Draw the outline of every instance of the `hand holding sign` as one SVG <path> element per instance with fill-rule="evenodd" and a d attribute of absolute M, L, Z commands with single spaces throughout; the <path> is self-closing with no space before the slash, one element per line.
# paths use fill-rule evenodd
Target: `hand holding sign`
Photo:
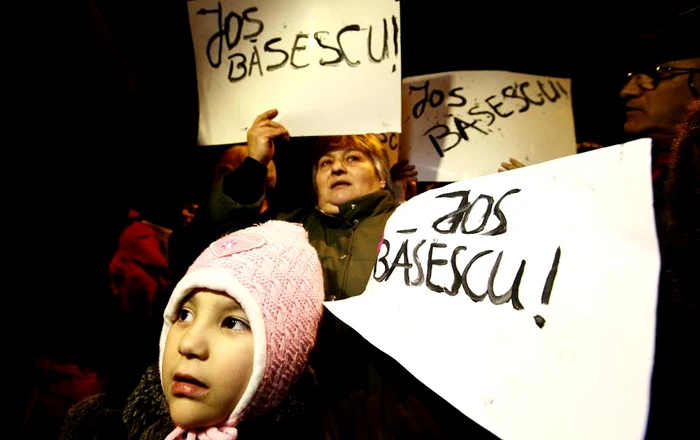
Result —
<path fill-rule="evenodd" d="M 259 115 L 255 120 L 252 126 L 248 131 L 247 136 L 247 140 L 249 151 L 249 156 L 265 165 L 271 161 L 274 155 L 274 139 L 281 137 L 288 140 L 289 134 L 286 128 L 282 125 L 272 120 L 278 115 L 278 110 L 272 109 Z"/>
<path fill-rule="evenodd" d="M 540 76 L 501 71 L 457 71 L 411 77 L 403 79 L 401 154 L 415 163 L 421 175 L 421 180 L 448 182 L 463 180 L 494 173 L 503 159 L 511 157 L 526 158 L 527 164 L 534 164 L 575 153 L 575 136 L 570 79 Z"/>
<path fill-rule="evenodd" d="M 518 168 L 521 168 L 527 166 L 516 159 L 510 157 L 509 161 L 501 163 L 501 168 L 498 169 L 498 172 L 501 172 Z"/>
<path fill-rule="evenodd" d="M 410 164 L 406 159 L 398 162 L 391 167 L 391 176 L 395 198 L 398 203 L 402 203 L 408 200 L 417 194 L 417 178 L 418 172 L 414 164 Z"/>
<path fill-rule="evenodd" d="M 297 136 L 318 136 L 358 133 L 400 132 L 401 72 L 399 2 L 392 0 L 361 0 L 353 2 L 337 0 L 189 0 L 187 4 L 195 60 L 199 103 L 199 125 L 198 144 L 203 145 L 217 145 L 244 142 L 250 122 L 263 110 L 275 107 L 284 109 L 284 119 L 277 118 Z"/>
<path fill-rule="evenodd" d="M 600 148 L 604 148 L 604 146 L 600 144 L 593 142 L 582 142 L 577 144 L 577 153 L 582 153 L 599 149 Z"/>

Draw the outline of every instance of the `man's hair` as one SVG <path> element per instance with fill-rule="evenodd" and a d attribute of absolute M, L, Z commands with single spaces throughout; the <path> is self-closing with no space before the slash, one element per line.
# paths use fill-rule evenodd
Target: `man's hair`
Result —
<path fill-rule="evenodd" d="M 694 7 L 665 21 L 655 32 L 654 37 L 654 62 L 657 64 L 669 61 L 700 57 L 700 44 L 698 44 L 698 30 L 700 27 L 700 7 Z"/>

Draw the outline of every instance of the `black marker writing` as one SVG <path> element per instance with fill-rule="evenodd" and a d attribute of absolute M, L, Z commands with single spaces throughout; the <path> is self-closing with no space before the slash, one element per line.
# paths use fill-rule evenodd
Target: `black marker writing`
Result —
<path fill-rule="evenodd" d="M 384 133 L 381 133 L 377 135 L 381 143 L 387 146 L 391 150 L 393 151 L 399 148 L 399 136 L 396 132 L 392 132 L 388 134 Z"/>
<path fill-rule="evenodd" d="M 298 69 L 303 68 L 309 66 L 309 63 L 301 65 L 295 64 L 295 55 L 298 51 L 302 51 L 306 49 L 306 46 L 300 44 L 300 39 L 308 39 L 308 34 L 300 33 L 296 35 L 292 48 L 291 53 L 291 59 L 290 64 L 293 68 Z"/>
<path fill-rule="evenodd" d="M 415 244 L 411 242 L 411 235 L 417 232 L 419 228 L 404 228 L 395 232 L 404 236 L 394 255 L 392 249 L 391 243 L 385 236 L 380 245 L 372 276 L 378 283 L 388 281 L 396 269 L 403 270 L 403 281 L 406 286 L 417 287 L 424 286 L 431 291 L 455 296 L 462 292 L 475 303 L 481 302 L 488 298 L 490 303 L 497 306 L 510 303 L 514 310 L 525 310 L 521 298 L 520 287 L 528 266 L 525 258 L 519 258 L 518 269 L 502 273 L 501 264 L 509 252 L 506 250 L 482 249 L 470 256 L 466 253 L 470 250 L 467 245 L 451 238 L 448 243 L 436 239 L 431 242 L 427 251 L 427 259 L 423 260 L 419 252 L 427 240 L 423 239 Z M 502 194 L 497 200 L 488 194 L 482 194 L 470 201 L 471 190 L 463 190 L 437 194 L 435 198 L 455 200 L 456 206 L 450 211 L 436 219 L 432 224 L 432 229 L 440 234 L 464 236 L 475 234 L 490 236 L 505 234 L 507 230 L 507 218 L 500 205 L 507 197 L 522 192 L 517 187 Z M 561 247 L 557 247 L 553 256 L 551 266 L 544 281 L 540 300 L 543 305 L 549 304 L 562 255 Z M 477 262 L 492 255 L 496 256 L 491 265 L 485 288 L 478 292 L 469 282 L 469 276 Z M 444 266 L 451 270 L 451 282 L 443 286 L 434 278 L 435 270 Z M 496 291 L 496 278 L 509 277 L 508 273 L 511 273 L 512 281 L 506 291 Z M 480 217 L 477 224 L 468 229 L 466 225 L 470 216 L 478 213 Z M 499 223 L 489 231 L 484 231 L 489 219 L 493 214 Z M 543 328 L 546 319 L 537 314 L 534 318 L 537 326 Z M 458 257 L 465 253 L 469 259 L 464 267 L 458 263 Z"/>
<path fill-rule="evenodd" d="M 561 255 L 561 248 L 559 247 L 556 252 L 553 263 L 546 280 L 543 290 L 541 298 L 541 304 L 549 304 L 555 278 L 557 274 L 559 263 Z"/>
<path fill-rule="evenodd" d="M 375 264 L 372 276 L 378 282 L 388 281 L 396 269 L 402 269 L 404 282 L 406 286 L 418 287 L 424 285 L 432 291 L 455 296 L 462 290 L 473 302 L 480 302 L 487 298 L 493 305 L 502 305 L 510 302 L 514 310 L 523 310 L 524 307 L 520 299 L 520 285 L 526 271 L 527 263 L 525 259 L 521 259 L 518 269 L 513 276 L 513 280 L 509 289 L 502 293 L 496 292 L 494 287 L 496 279 L 499 275 L 499 270 L 506 251 L 499 251 L 489 273 L 487 284 L 484 293 L 477 293 L 469 283 L 468 278 L 470 272 L 477 261 L 486 256 L 493 254 L 494 250 L 484 250 L 474 254 L 464 268 L 458 267 L 457 256 L 461 253 L 467 251 L 468 247 L 461 244 L 450 251 L 447 243 L 435 241 L 430 244 L 427 260 L 425 264 L 426 272 L 425 278 L 423 274 L 423 264 L 418 254 L 421 247 L 426 243 L 425 238 L 417 243 L 411 252 L 411 247 L 409 239 L 403 240 L 396 254 L 390 259 L 391 244 L 385 237 L 380 246 L 380 251 Z M 449 286 L 443 286 L 436 283 L 433 279 L 434 268 L 449 265 L 452 270 L 453 277 Z M 558 269 L 561 252 L 558 248 L 553 259 L 551 274 Z M 552 279 L 549 275 L 545 283 L 545 289 L 551 296 Z M 416 277 L 411 281 L 411 273 L 415 267 Z"/>
<path fill-rule="evenodd" d="M 446 152 L 458 146 L 463 142 L 468 142 L 475 136 L 481 137 L 490 135 L 494 130 L 490 128 L 498 119 L 506 119 L 518 114 L 527 112 L 531 107 L 540 107 L 549 103 L 554 103 L 570 94 L 558 80 L 538 80 L 534 85 L 527 81 L 505 86 L 497 93 L 487 97 L 483 102 L 470 102 L 464 95 L 463 87 L 457 87 L 444 91 L 431 85 L 428 79 L 422 85 L 409 85 L 408 94 L 418 98 L 411 108 L 411 114 L 415 120 L 422 118 L 428 108 L 444 107 L 447 112 L 450 107 L 467 109 L 460 117 L 450 114 L 425 130 L 422 136 L 427 136 L 440 157 L 444 157 Z"/>
<path fill-rule="evenodd" d="M 520 189 L 515 188 L 502 195 L 494 206 L 494 197 L 484 194 L 479 195 L 473 202 L 469 202 L 469 197 L 470 191 L 457 191 L 438 195 L 437 198 L 456 198 L 460 200 L 458 207 L 454 210 L 440 217 L 433 222 L 432 226 L 435 231 L 444 234 L 455 234 L 459 227 L 461 234 L 478 234 L 490 236 L 500 235 L 507 232 L 507 220 L 505 215 L 501 209 L 501 204 L 505 198 L 513 194 L 519 193 Z M 466 229 L 467 222 L 475 207 L 482 199 L 485 204 L 481 218 L 481 222 L 478 226 L 471 230 Z M 498 219 L 499 223 L 494 229 L 482 233 L 492 213 Z M 443 223 L 448 223 L 450 227 L 444 228 Z"/>
<path fill-rule="evenodd" d="M 247 8 L 240 13 L 236 11 L 224 11 L 219 1 L 216 8 L 198 10 L 197 14 L 204 17 L 215 17 L 216 21 L 215 30 L 207 41 L 205 50 L 206 58 L 210 66 L 217 70 L 223 63 L 223 59 L 230 61 L 227 67 L 228 79 L 232 82 L 238 82 L 252 76 L 262 77 L 265 73 L 273 72 L 288 66 L 294 69 L 302 69 L 315 64 L 321 66 L 337 66 L 343 63 L 350 67 L 361 66 L 363 58 L 375 64 L 385 62 L 390 63 L 392 71 L 396 71 L 396 61 L 399 49 L 399 24 L 396 16 L 368 24 L 353 23 L 346 25 L 334 32 L 327 30 L 316 31 L 311 35 L 303 31 L 297 32 L 292 41 L 284 41 L 282 37 L 276 36 L 260 42 L 258 48 L 258 39 L 263 36 L 266 29 L 265 23 L 259 17 L 259 9 L 255 7 Z M 318 58 L 311 58 L 307 43 L 311 37 L 323 50 Z M 390 47 L 393 42 L 393 55 Z M 392 29 L 388 29 L 390 20 Z"/>
<path fill-rule="evenodd" d="M 534 318 L 536 324 L 539 328 L 543 328 L 545 324 L 546 321 L 545 320 L 542 316 L 538 315 L 537 314 Z"/>
<path fill-rule="evenodd" d="M 379 63 L 383 60 L 389 57 L 388 32 L 387 20 L 383 18 L 383 28 L 384 36 L 382 40 L 383 44 L 381 55 L 379 58 L 374 57 L 372 50 L 372 39 L 373 27 L 371 24 L 369 28 L 367 43 L 368 47 L 368 54 L 371 61 L 375 63 Z"/>
<path fill-rule="evenodd" d="M 324 59 L 320 59 L 319 64 L 323 66 L 332 65 L 337 65 L 343 60 L 344 56 L 340 49 L 324 44 L 322 35 L 327 35 L 330 33 L 327 31 L 318 31 L 314 33 L 314 38 L 320 47 L 324 49 L 332 50 L 336 54 L 336 58 L 329 61 Z"/>
<path fill-rule="evenodd" d="M 258 11 L 258 7 L 252 7 L 243 11 L 242 16 L 232 11 L 223 17 L 222 5 L 219 1 L 216 9 L 201 9 L 196 12 L 200 15 L 217 14 L 218 29 L 210 38 L 207 43 L 206 53 L 209 62 L 212 67 L 218 68 L 221 63 L 223 45 L 222 41 L 225 39 L 227 48 L 230 50 L 237 46 L 241 38 L 245 40 L 253 39 L 263 32 L 264 26 L 262 21 L 251 16 L 253 13 Z M 247 23 L 255 28 L 251 33 L 243 34 L 243 27 Z M 234 23 L 235 35 L 232 40 L 232 23 Z M 212 46 L 216 47 L 212 53 Z"/>
<path fill-rule="evenodd" d="M 281 54 L 283 58 L 282 61 L 277 64 L 271 64 L 266 67 L 266 71 L 271 71 L 276 70 L 282 67 L 286 64 L 290 57 L 288 53 L 284 50 L 272 47 L 272 45 L 277 43 L 281 41 L 281 38 L 274 38 L 265 43 L 264 47 L 264 51 L 268 53 L 277 53 Z"/>

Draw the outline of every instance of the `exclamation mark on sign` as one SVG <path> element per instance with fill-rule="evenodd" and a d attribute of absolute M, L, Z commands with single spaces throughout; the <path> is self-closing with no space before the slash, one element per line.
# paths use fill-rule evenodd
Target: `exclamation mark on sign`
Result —
<path fill-rule="evenodd" d="M 558 270 L 561 254 L 561 248 L 557 247 L 551 268 L 546 279 L 541 298 L 541 304 L 548 305 L 551 297 L 553 286 Z M 541 315 L 535 315 L 534 319 L 536 323 L 539 328 L 543 328 L 546 321 Z"/>

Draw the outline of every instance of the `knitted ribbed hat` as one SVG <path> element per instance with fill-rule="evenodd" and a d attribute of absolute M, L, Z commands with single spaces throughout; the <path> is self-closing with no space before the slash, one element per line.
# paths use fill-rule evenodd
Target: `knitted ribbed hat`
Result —
<path fill-rule="evenodd" d="M 271 221 L 227 235 L 211 244 L 195 261 L 175 288 L 164 311 L 164 322 L 161 334 L 159 362 L 161 375 L 163 370 L 163 355 L 168 332 L 177 318 L 182 300 L 193 290 L 203 288 L 227 293 L 239 303 L 249 319 L 254 345 L 253 371 L 244 394 L 228 419 L 220 428 L 234 427 L 246 417 L 263 413 L 279 404 L 305 368 L 309 354 L 315 342 L 318 327 L 322 314 L 324 294 L 322 269 L 316 251 L 309 243 L 307 233 L 300 225 L 281 221 Z M 189 432 L 189 438 L 200 437 Z"/>

